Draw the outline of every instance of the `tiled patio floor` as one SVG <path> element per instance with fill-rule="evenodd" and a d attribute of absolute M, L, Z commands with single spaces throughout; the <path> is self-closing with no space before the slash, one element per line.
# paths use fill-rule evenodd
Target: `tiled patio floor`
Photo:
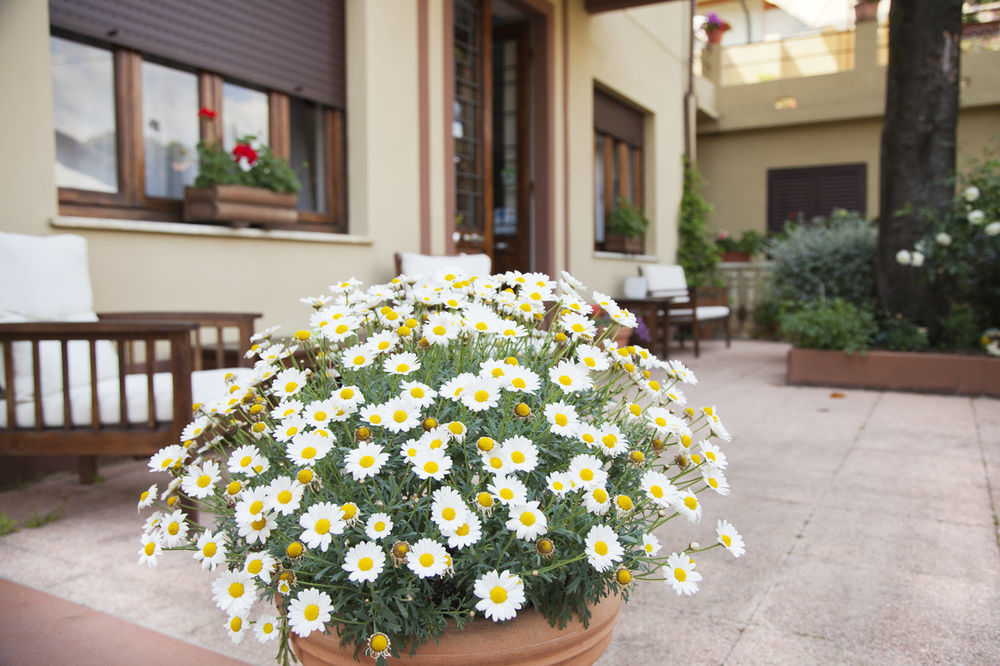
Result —
<path fill-rule="evenodd" d="M 1000 663 L 1000 551 L 996 521 L 1000 497 L 1000 400 L 868 391 L 839 391 L 784 386 L 784 344 L 737 341 L 730 350 L 713 340 L 695 360 L 689 348 L 676 353 L 695 370 L 702 382 L 687 392 L 695 405 L 714 404 L 736 440 L 726 447 L 733 496 L 707 501 L 700 525 L 670 525 L 659 536 L 667 549 L 679 549 L 690 540 L 711 541 L 718 516 L 730 520 L 747 540 L 748 553 L 738 561 L 716 550 L 701 556 L 697 564 L 704 578 L 697 596 L 681 599 L 660 583 L 641 584 L 623 613 L 602 666 L 677 664 L 851 664 Z M 169 663 L 229 664 L 225 656 L 252 664 L 272 664 L 274 647 L 258 645 L 251 635 L 234 647 L 224 633 L 224 616 L 214 608 L 209 591 L 212 577 L 183 554 L 166 554 L 156 571 L 135 565 L 141 521 L 134 511 L 136 494 L 151 480 L 140 460 L 105 466 L 101 485 L 80 487 L 71 474 L 54 476 L 24 488 L 0 494 L 0 511 L 20 520 L 62 507 L 60 520 L 0 538 L 0 644 L 0 664 L 55 663 L 154 663 L 149 655 L 163 655 Z"/>

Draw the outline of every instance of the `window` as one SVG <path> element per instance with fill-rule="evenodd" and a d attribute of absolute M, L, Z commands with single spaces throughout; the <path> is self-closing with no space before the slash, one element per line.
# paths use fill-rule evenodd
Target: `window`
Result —
<path fill-rule="evenodd" d="M 866 194 L 867 165 L 862 163 L 796 168 L 769 169 L 767 173 L 768 201 L 768 231 L 781 232 L 786 220 L 810 220 L 814 217 L 829 215 L 836 207 L 864 213 L 867 207 Z"/>
<path fill-rule="evenodd" d="M 184 186 L 193 184 L 198 169 L 196 143 L 211 129 L 229 149 L 240 136 L 252 135 L 294 166 L 303 184 L 299 197 L 298 228 L 346 232 L 343 0 L 221 0 L 205 5 L 176 0 L 148 3 L 137 0 L 50 0 L 52 75 L 57 152 L 55 168 L 61 214 L 180 221 Z M 214 128 L 198 119 L 198 109 L 205 106 L 218 112 Z"/>
<path fill-rule="evenodd" d="M 619 199 L 623 199 L 640 210 L 644 210 L 643 181 L 643 113 L 607 93 L 594 89 L 594 119 L 595 133 L 594 156 L 595 192 L 595 249 L 605 249 L 605 220 L 610 215 Z"/>

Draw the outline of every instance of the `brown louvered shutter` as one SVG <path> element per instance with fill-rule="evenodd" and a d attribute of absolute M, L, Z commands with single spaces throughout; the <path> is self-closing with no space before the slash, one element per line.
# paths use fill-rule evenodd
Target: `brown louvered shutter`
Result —
<path fill-rule="evenodd" d="M 596 130 L 603 133 L 625 141 L 633 147 L 642 148 L 643 144 L 643 117 L 641 113 L 603 92 L 594 90 L 594 122 Z"/>
<path fill-rule="evenodd" d="M 53 27 L 223 75 L 227 77 L 339 108 L 345 108 L 344 0 L 112 0 L 49 0 L 50 22 Z"/>
<path fill-rule="evenodd" d="M 768 202 L 767 222 L 769 231 L 780 232 L 785 221 L 791 219 L 808 221 L 817 216 L 828 216 L 836 207 L 864 213 L 867 207 L 866 198 L 866 185 L 867 165 L 862 163 L 829 166 L 779 169 L 770 169 L 767 174 Z"/>

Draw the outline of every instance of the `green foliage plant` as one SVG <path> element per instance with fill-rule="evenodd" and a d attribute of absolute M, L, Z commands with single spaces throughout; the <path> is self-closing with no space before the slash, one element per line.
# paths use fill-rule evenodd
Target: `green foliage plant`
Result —
<path fill-rule="evenodd" d="M 871 339 L 877 330 L 874 317 L 870 311 L 859 307 L 841 298 L 836 298 L 829 302 L 814 301 L 795 311 L 784 314 L 780 321 L 782 335 L 796 347 L 810 349 L 841 350 L 851 353 L 867 350 Z"/>
<path fill-rule="evenodd" d="M 878 331 L 872 340 L 872 347 L 893 351 L 925 351 L 930 347 L 927 328 L 918 325 L 898 312 L 895 316 L 884 316 L 878 319 Z"/>
<path fill-rule="evenodd" d="M 0 513 L 0 536 L 5 536 L 18 531 L 17 525 L 17 521 L 9 517 L 4 513 Z"/>
<path fill-rule="evenodd" d="M 650 224 L 648 219 L 641 210 L 631 205 L 626 199 L 619 197 L 616 202 L 616 206 L 606 219 L 605 230 L 606 234 L 619 235 L 631 238 L 643 238 Z"/>
<path fill-rule="evenodd" d="M 679 218 L 679 243 L 676 261 L 684 268 L 688 286 L 695 287 L 717 284 L 721 281 L 716 275 L 716 268 L 720 258 L 720 250 L 709 237 L 707 230 L 708 217 L 712 214 L 712 206 L 700 195 L 705 182 L 693 163 L 685 155 L 683 174 L 683 187 Z"/>
<path fill-rule="evenodd" d="M 301 189 L 301 183 L 292 168 L 287 161 L 274 155 L 270 147 L 260 144 L 254 135 L 246 135 L 236 139 L 236 144 L 231 151 L 227 151 L 208 129 L 208 137 L 197 144 L 199 160 L 199 170 L 194 186 L 201 188 L 216 185 L 238 185 L 262 188 L 284 193 L 295 193 Z M 215 127 L 209 122 L 216 116 L 213 111 L 203 108 L 199 112 L 202 121 L 210 123 L 206 127 Z"/>

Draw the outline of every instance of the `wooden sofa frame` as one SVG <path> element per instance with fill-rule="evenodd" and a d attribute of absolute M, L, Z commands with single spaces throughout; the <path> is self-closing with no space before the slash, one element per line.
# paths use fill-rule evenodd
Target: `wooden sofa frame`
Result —
<path fill-rule="evenodd" d="M 121 455 L 148 456 L 170 443 L 179 441 L 182 431 L 192 418 L 191 374 L 193 370 L 231 365 L 250 365 L 244 354 L 249 348 L 255 320 L 262 315 L 254 313 L 137 312 L 99 314 L 97 322 L 43 322 L 0 324 L 0 351 L 3 355 L 5 374 L 6 425 L 0 429 L 0 456 L 77 455 L 80 483 L 90 483 L 96 475 L 97 455 Z M 101 423 L 97 382 L 90 381 L 90 424 L 71 425 L 70 385 L 67 349 L 70 341 L 83 341 L 89 344 L 90 377 L 96 377 L 97 341 L 117 342 L 119 403 L 118 418 L 114 423 Z M 40 366 L 39 343 L 52 340 L 61 346 L 63 426 L 45 426 L 42 391 L 33 391 L 34 418 L 32 424 L 22 427 L 17 424 L 13 344 L 27 342 L 31 346 L 33 386 L 40 386 Z M 146 374 L 148 419 L 142 423 L 129 423 L 125 379 L 128 374 Z M 157 421 L 154 407 L 153 374 L 168 370 L 172 380 L 172 418 L 168 421 Z M 239 349 L 226 349 L 224 331 L 232 328 L 238 331 Z M 202 344 L 201 329 L 214 327 L 217 331 L 214 347 Z M 169 344 L 169 362 L 157 362 L 156 353 L 157 342 Z M 143 352 L 144 361 L 135 362 L 137 346 Z"/>

